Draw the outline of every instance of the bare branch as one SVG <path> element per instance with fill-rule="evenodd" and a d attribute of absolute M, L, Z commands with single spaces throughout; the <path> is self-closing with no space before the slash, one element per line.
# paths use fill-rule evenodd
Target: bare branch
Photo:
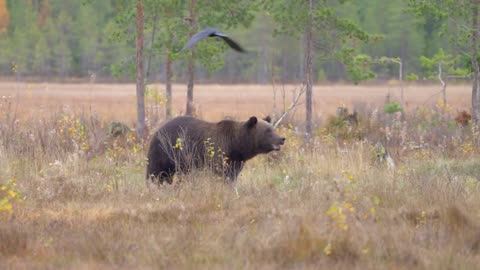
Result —
<path fill-rule="evenodd" d="M 441 83 L 444 88 L 446 84 L 445 83 L 445 82 L 442 77 L 442 61 L 440 61 L 438 65 L 438 78 Z"/>
<path fill-rule="evenodd" d="M 288 114 L 292 109 L 298 105 L 298 102 L 300 98 L 306 90 L 304 85 L 303 84 L 300 90 L 300 91 L 290 106 L 279 118 L 272 127 L 277 128 L 278 126 L 281 122 Z"/>
<path fill-rule="evenodd" d="M 470 78 L 470 75 L 463 75 L 465 76 L 459 75 L 449 75 L 445 77 L 447 78 L 446 79 L 456 78 L 467 79 L 465 78 Z"/>
<path fill-rule="evenodd" d="M 399 79 L 400 83 L 401 99 L 401 105 L 403 109 L 405 107 L 404 96 L 404 91 L 403 76 L 404 78 L 403 69 L 403 60 L 400 58 L 381 57 L 381 58 L 373 60 L 382 63 L 387 62 L 391 62 L 395 63 L 399 65 Z M 402 120 L 404 116 L 404 111 L 402 109 Z"/>
<path fill-rule="evenodd" d="M 374 59 L 374 61 L 379 62 L 391 62 L 395 63 L 399 65 L 399 80 L 402 81 L 403 81 L 403 64 L 402 59 L 398 58 L 380 57 L 382 58 L 378 58 Z"/>
<path fill-rule="evenodd" d="M 429 100 L 435 96 L 436 96 L 442 93 L 443 91 L 444 90 L 440 90 L 440 91 L 435 93 L 431 95 L 426 99 L 425 100 L 423 104 L 421 105 L 424 106 L 428 101 L 429 103 Z"/>

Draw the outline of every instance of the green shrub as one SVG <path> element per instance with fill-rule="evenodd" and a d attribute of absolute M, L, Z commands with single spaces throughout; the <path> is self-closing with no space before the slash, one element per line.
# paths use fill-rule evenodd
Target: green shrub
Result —
<path fill-rule="evenodd" d="M 392 114 L 397 112 L 401 112 L 403 110 L 401 106 L 398 102 L 394 101 L 385 105 L 384 108 L 385 113 Z"/>

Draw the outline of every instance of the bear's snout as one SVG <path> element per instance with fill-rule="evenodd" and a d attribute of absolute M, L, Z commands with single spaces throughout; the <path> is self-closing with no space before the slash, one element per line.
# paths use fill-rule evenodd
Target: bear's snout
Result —
<path fill-rule="evenodd" d="M 280 146 L 285 144 L 285 139 L 286 141 L 285 137 L 279 137 L 274 141 L 276 142 L 272 143 L 272 149 L 276 151 L 282 150 Z"/>

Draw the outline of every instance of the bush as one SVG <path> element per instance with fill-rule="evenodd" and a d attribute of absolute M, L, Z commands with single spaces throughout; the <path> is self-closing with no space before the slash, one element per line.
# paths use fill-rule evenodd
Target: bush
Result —
<path fill-rule="evenodd" d="M 399 103 L 395 101 L 394 101 L 385 105 L 384 109 L 385 113 L 392 114 L 396 113 L 397 112 L 401 112 L 403 110 Z"/>

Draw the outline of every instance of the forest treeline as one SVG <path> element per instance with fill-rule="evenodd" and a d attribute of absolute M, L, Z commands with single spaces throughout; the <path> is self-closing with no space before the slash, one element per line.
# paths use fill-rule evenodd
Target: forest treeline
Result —
<path fill-rule="evenodd" d="M 129 16 L 134 16 L 134 8 L 124 0 L 0 0 L 0 76 L 9 77 L 57 79 L 84 78 L 110 79 L 114 76 L 134 80 L 135 57 L 134 24 L 129 23 Z M 304 38 L 301 32 L 297 35 L 275 35 L 276 26 L 269 12 L 252 0 L 251 9 L 252 18 L 246 23 L 240 23 L 231 28 L 227 24 L 219 25 L 248 50 L 249 54 L 241 54 L 228 50 L 222 50 L 219 54 L 224 62 L 210 69 L 198 61 L 196 65 L 196 82 L 247 83 L 269 83 L 274 79 L 278 82 L 297 82 L 303 79 Z M 404 74 L 416 73 L 421 78 L 427 76 L 421 65 L 421 56 L 432 57 L 441 47 L 461 57 L 461 52 L 455 52 L 448 40 L 440 35 L 445 31 L 440 21 L 427 15 L 420 17 L 406 11 L 406 0 L 358 0 L 340 4 L 332 2 L 338 14 L 353 21 L 365 32 L 381 36 L 377 41 L 359 45 L 359 51 L 375 59 L 383 57 L 402 58 Z M 145 50 L 148 81 L 161 81 L 165 79 L 165 51 L 162 47 L 165 9 L 148 13 L 148 5 L 146 11 Z M 325 40 L 336 39 L 335 35 L 324 35 L 314 32 L 314 81 L 327 81 L 347 80 L 348 76 L 344 66 L 324 51 Z M 398 78 L 398 64 L 380 63 L 373 66 L 377 79 Z M 173 82 L 186 82 L 187 61 L 179 54 L 173 61 Z M 188 28 L 187 11 L 175 10 L 175 14 Z M 187 38 L 187 34 L 180 24 L 177 35 Z M 183 2 L 180 0 L 159 0 L 156 2 Z M 216 25 L 198 25 L 198 29 Z M 197 5 L 201 7 L 206 2 L 198 1 Z M 181 48 L 173 46 L 173 51 Z"/>

